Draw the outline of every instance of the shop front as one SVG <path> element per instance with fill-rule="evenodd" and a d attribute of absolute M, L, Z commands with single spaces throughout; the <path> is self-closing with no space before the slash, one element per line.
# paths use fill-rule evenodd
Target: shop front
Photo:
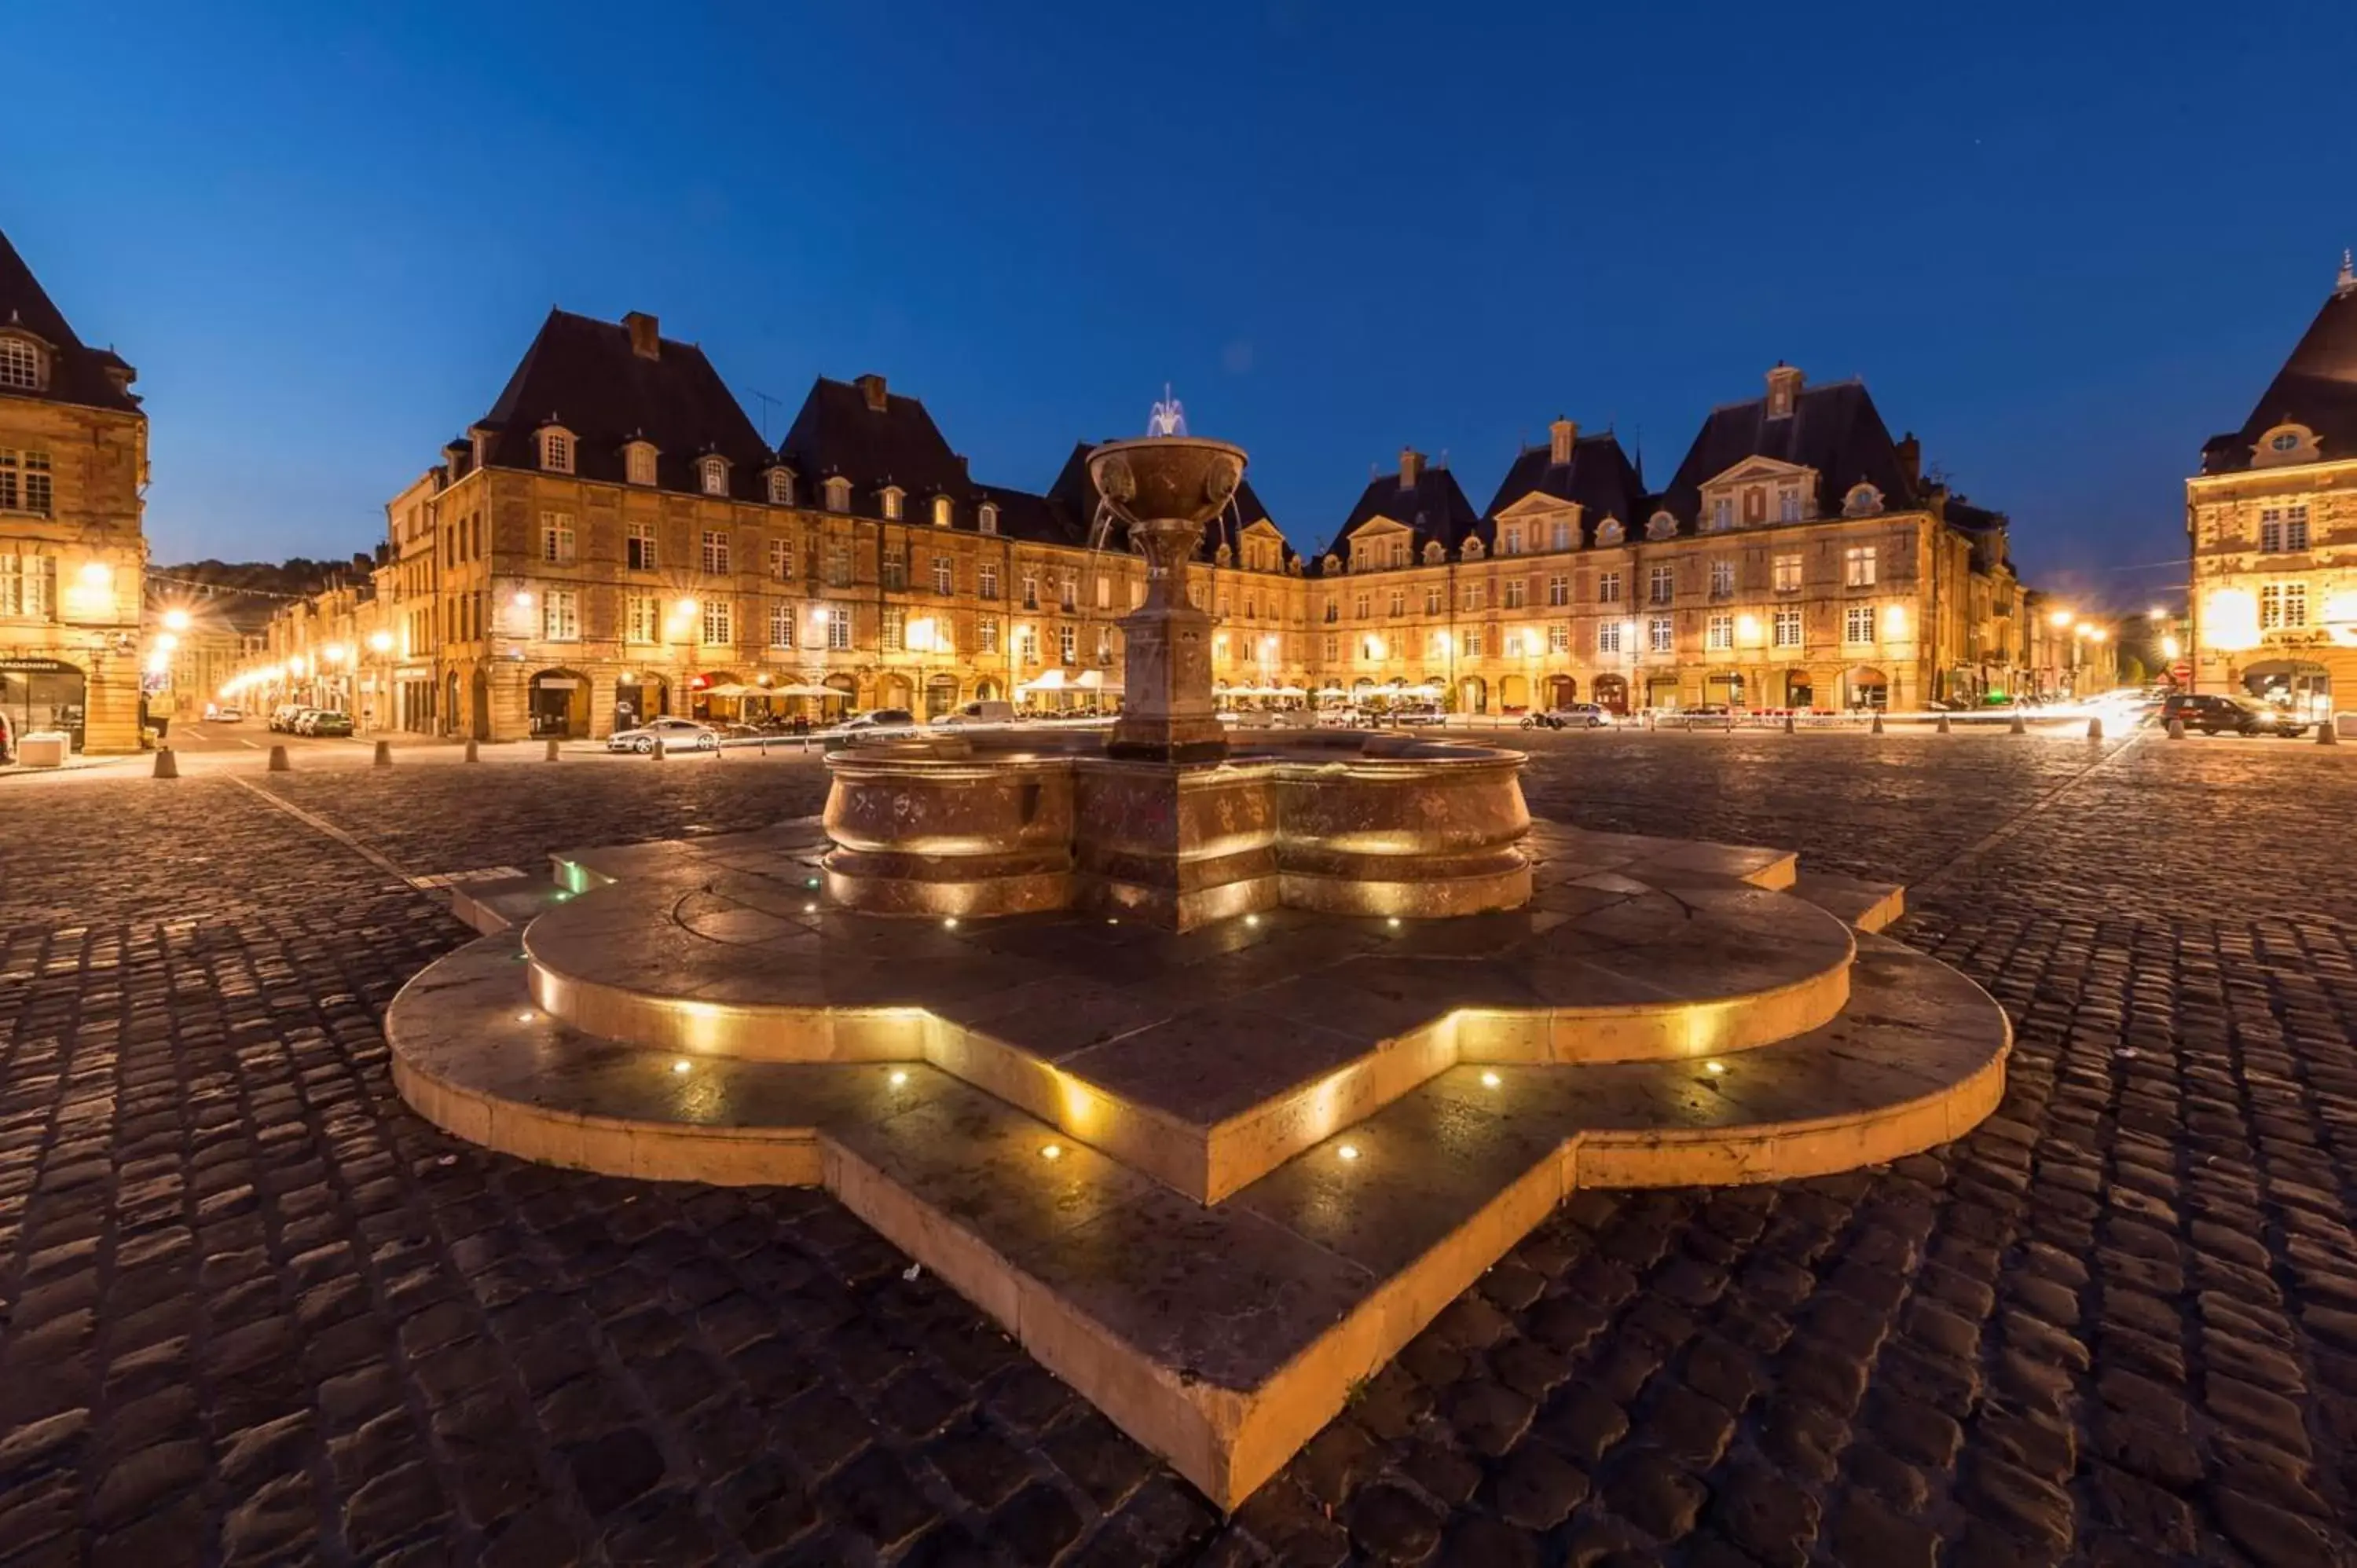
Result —
<path fill-rule="evenodd" d="M 72 751 L 84 749 L 87 710 L 87 676 L 81 669 L 60 660 L 26 658 L 0 659 L 0 714 L 5 714 L 12 736 L 18 740 L 30 732 L 62 732 L 68 735 Z"/>
<path fill-rule="evenodd" d="M 532 675 L 528 687 L 528 734 L 533 739 L 578 739 L 589 737 L 589 682 L 580 672 L 569 670 L 547 670 Z"/>

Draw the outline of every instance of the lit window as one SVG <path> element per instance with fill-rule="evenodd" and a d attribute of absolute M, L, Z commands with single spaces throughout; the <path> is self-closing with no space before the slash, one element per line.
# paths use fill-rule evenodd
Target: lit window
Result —
<path fill-rule="evenodd" d="M 1857 646 L 1870 645 L 1874 639 L 1875 611 L 1871 606 L 1850 606 L 1846 608 L 1844 639 L 1846 644 Z"/>
<path fill-rule="evenodd" d="M 1598 624 L 1597 649 L 1598 653 L 1617 654 L 1623 651 L 1623 623 L 1618 619 L 1607 619 Z"/>
<path fill-rule="evenodd" d="M 980 564 L 977 570 L 977 594 L 982 599 L 996 600 L 999 596 L 999 580 L 997 564 L 986 561 Z"/>
<path fill-rule="evenodd" d="M 952 558 L 947 555 L 934 555 L 931 562 L 932 591 L 938 595 L 952 595 L 954 591 L 954 567 Z"/>
<path fill-rule="evenodd" d="M 1060 623 L 1059 628 L 1060 663 L 1069 666 L 1077 662 L 1076 628 L 1071 623 Z"/>
<path fill-rule="evenodd" d="M 1845 578 L 1846 585 L 1854 587 L 1874 585 L 1877 581 L 1877 547 L 1870 545 L 1846 547 L 1845 553 Z"/>
<path fill-rule="evenodd" d="M 1395 588 L 1390 592 L 1388 604 L 1389 615 L 1394 618 L 1402 618 L 1405 612 L 1405 590 Z"/>
<path fill-rule="evenodd" d="M 1773 646 L 1780 648 L 1797 648 L 1803 646 L 1801 610 L 1796 607 L 1776 609 L 1773 618 Z"/>
<path fill-rule="evenodd" d="M 778 600 L 771 603 L 769 618 L 769 642 L 771 647 L 780 649 L 792 649 L 795 645 L 796 607 L 789 601 Z"/>
<path fill-rule="evenodd" d="M 1714 597 L 1730 597 L 1734 591 L 1734 565 L 1732 561 L 1712 561 L 1709 567 L 1709 593 Z"/>
<path fill-rule="evenodd" d="M 1326 633 L 1323 639 L 1323 659 L 1329 663 L 1338 661 L 1340 657 L 1340 641 L 1338 633 Z"/>
<path fill-rule="evenodd" d="M 580 636 L 577 593 L 573 590 L 551 590 L 543 595 L 543 639 L 553 641 L 576 641 Z"/>
<path fill-rule="evenodd" d="M 1484 608 L 1486 600 L 1485 585 L 1479 582 L 1466 583 L 1463 591 L 1463 608 L 1468 611 L 1478 612 Z"/>
<path fill-rule="evenodd" d="M 881 493 L 882 515 L 886 520 L 898 521 L 902 517 L 902 492 L 895 487 L 886 487 Z"/>
<path fill-rule="evenodd" d="M 657 569 L 657 526 L 651 522 L 634 522 L 627 525 L 625 540 L 625 566 L 631 571 L 652 571 Z"/>
<path fill-rule="evenodd" d="M 1100 573 L 1095 582 L 1095 606 L 1100 610 L 1108 610 L 1111 607 L 1111 596 L 1112 582 L 1110 577 Z"/>
<path fill-rule="evenodd" d="M 574 563 L 576 558 L 576 532 L 573 515 L 565 512 L 543 511 L 541 519 L 542 560 L 546 563 L 565 564 Z"/>
<path fill-rule="evenodd" d="M 1620 575 L 1617 572 L 1605 572 L 1598 575 L 1598 602 L 1607 604 L 1619 603 L 1620 596 Z"/>
<path fill-rule="evenodd" d="M 948 496 L 936 496 L 932 501 L 932 521 L 934 525 L 940 527 L 950 527 L 952 520 L 952 503 Z"/>
<path fill-rule="evenodd" d="M 978 617 L 976 623 L 977 650 L 980 653 L 996 655 L 999 650 L 999 620 L 994 614 Z"/>
<path fill-rule="evenodd" d="M 0 338 L 0 386 L 38 391 L 43 385 L 43 365 L 41 352 L 34 344 L 20 338 Z"/>
<path fill-rule="evenodd" d="M 883 651 L 897 652 L 904 650 L 906 646 L 906 610 L 898 607 L 887 607 L 882 610 L 880 634 L 881 645 Z"/>
<path fill-rule="evenodd" d="M 1096 660 L 1100 665 L 1109 665 L 1113 660 L 1113 634 L 1111 627 L 1100 627 L 1097 633 Z"/>
<path fill-rule="evenodd" d="M 0 618 L 44 620 L 53 618 L 57 611 L 56 557 L 41 555 L 0 555 Z"/>
<path fill-rule="evenodd" d="M 626 600 L 625 628 L 626 640 L 632 643 L 652 644 L 661 640 L 662 607 L 660 599 L 650 596 L 632 596 Z"/>
<path fill-rule="evenodd" d="M 846 607 L 829 607 L 827 610 L 827 646 L 830 650 L 848 650 L 853 645 L 853 627 L 851 610 Z"/>
<path fill-rule="evenodd" d="M 1772 564 L 1774 591 L 1780 593 L 1797 593 L 1802 588 L 1803 558 L 1798 554 L 1784 554 L 1774 557 Z"/>
<path fill-rule="evenodd" d="M 569 473 L 573 471 L 572 438 L 561 430 L 548 429 L 540 433 L 542 468 L 554 472 Z"/>
<path fill-rule="evenodd" d="M 1650 651 L 1657 653 L 1671 652 L 1674 648 L 1674 618 L 1667 616 L 1650 617 L 1648 623 L 1648 645 Z"/>
<path fill-rule="evenodd" d="M 1036 628 L 1028 625 L 1018 626 L 1017 636 L 1017 656 L 1021 664 L 1028 667 L 1037 666 L 1039 660 Z"/>
<path fill-rule="evenodd" d="M 1569 627 L 1566 622 L 1550 623 L 1548 629 L 1548 650 L 1552 653 L 1566 653 L 1569 648 Z"/>
<path fill-rule="evenodd" d="M 703 643 L 726 646 L 734 642 L 732 605 L 727 599 L 709 598 L 702 604 Z"/>
<path fill-rule="evenodd" d="M 702 571 L 708 574 L 726 574 L 730 572 L 730 539 L 726 531 L 708 530 L 703 532 L 701 537 Z"/>
<path fill-rule="evenodd" d="M 1730 650 L 1734 646 L 1734 618 L 1729 614 L 1714 614 L 1708 618 L 1706 631 L 1706 650 L 1713 651 Z"/>
<path fill-rule="evenodd" d="M 2305 583 L 2268 584 L 2260 590 L 2260 627 L 2262 630 L 2298 628 L 2308 625 L 2307 604 L 2307 588 Z"/>

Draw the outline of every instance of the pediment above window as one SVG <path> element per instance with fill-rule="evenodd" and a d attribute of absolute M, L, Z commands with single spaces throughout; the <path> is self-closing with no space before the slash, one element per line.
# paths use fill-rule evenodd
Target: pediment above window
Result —
<path fill-rule="evenodd" d="M 2287 422 L 2267 431 L 2252 449 L 2253 467 L 2257 467 L 2287 466 L 2322 461 L 2322 455 L 2315 433 L 2305 425 Z"/>
<path fill-rule="evenodd" d="M 1594 542 L 1598 546 L 1608 547 L 1620 545 L 1625 541 L 1625 529 L 1618 519 L 1607 516 L 1597 527 Z M 1657 519 L 1665 518 L 1667 514 L 1656 514 Z"/>
<path fill-rule="evenodd" d="M 1878 514 L 1884 510 L 1884 499 L 1881 492 L 1871 484 L 1860 483 L 1850 489 L 1845 498 L 1844 515 L 1854 517 Z"/>
<path fill-rule="evenodd" d="M 1662 540 L 1674 537 L 1677 531 L 1675 520 L 1670 514 L 1658 512 L 1649 520 L 1646 530 L 1646 537 L 1650 540 Z"/>

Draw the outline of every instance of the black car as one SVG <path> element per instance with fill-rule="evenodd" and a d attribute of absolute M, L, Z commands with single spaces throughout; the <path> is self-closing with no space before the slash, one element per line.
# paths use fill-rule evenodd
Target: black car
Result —
<path fill-rule="evenodd" d="M 2270 735 L 2294 739 L 2307 732 L 2310 725 L 2284 710 L 2246 696 L 2221 694 L 2179 693 L 2167 696 L 2159 714 L 2160 723 L 2181 722 L 2186 729 L 2205 734 Z"/>

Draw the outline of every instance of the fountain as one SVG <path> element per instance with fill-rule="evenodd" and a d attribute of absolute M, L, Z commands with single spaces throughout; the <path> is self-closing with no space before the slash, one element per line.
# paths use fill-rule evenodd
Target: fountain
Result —
<path fill-rule="evenodd" d="M 397 997 L 385 1022 L 396 1085 L 411 1107 L 457 1136 L 527 1159 L 651 1180 L 823 1185 L 1224 1509 L 1241 1504 L 1431 1319 L 1576 1187 L 1775 1181 L 1896 1158 L 1958 1136 L 1997 1105 L 2011 1035 L 2004 1012 L 1953 969 L 1877 933 L 1900 913 L 1899 888 L 1801 871 L 1788 852 L 1587 832 L 1530 818 L 1517 752 L 1474 744 L 1332 731 L 1230 742 L 1211 709 L 1207 618 L 1186 590 L 1201 532 L 1242 482 L 1243 451 L 1190 435 L 1168 401 L 1146 437 L 1097 447 L 1091 473 L 1149 568 L 1147 595 L 1125 618 L 1127 708 L 1107 736 L 1048 726 L 885 740 L 833 752 L 824 815 L 748 833 L 563 853 L 554 875 L 461 886 L 453 907 L 484 935 L 428 967 Z"/>
<path fill-rule="evenodd" d="M 833 783 L 824 820 L 837 849 L 826 858 L 829 894 L 845 907 L 879 914 L 982 916 L 1070 908 L 1139 916 L 1178 931 L 1285 906 L 1347 915 L 1439 917 L 1520 907 L 1530 896 L 1520 754 L 1493 747 L 1350 732 L 1255 741 L 1247 750 L 1232 748 L 1212 706 L 1210 616 L 1192 602 L 1187 580 L 1206 526 L 1233 497 L 1247 461 L 1242 449 L 1182 431 L 1099 446 L 1089 464 L 1101 494 L 1148 564 L 1145 600 L 1124 618 L 1126 703 L 1108 739 L 962 735 L 859 747 L 830 755 Z M 1180 421 L 1170 402 L 1157 405 L 1155 427 L 1168 433 Z"/>

